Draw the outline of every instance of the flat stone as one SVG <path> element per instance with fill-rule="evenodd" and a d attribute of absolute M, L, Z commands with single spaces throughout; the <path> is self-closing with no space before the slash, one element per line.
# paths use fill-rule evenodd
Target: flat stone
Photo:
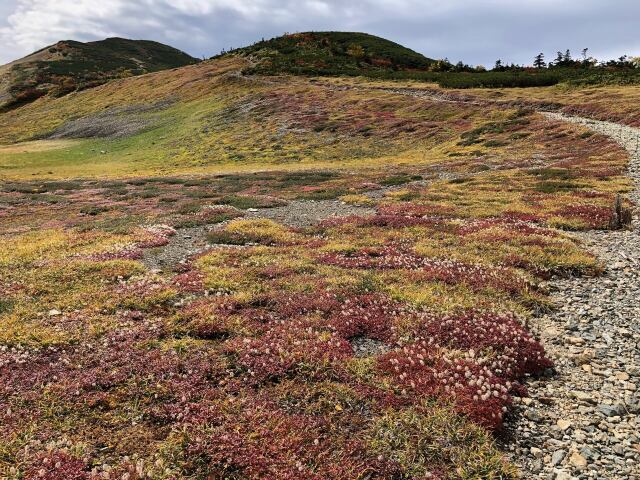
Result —
<path fill-rule="evenodd" d="M 585 468 L 587 466 L 588 462 L 586 458 L 576 451 L 574 451 L 571 456 L 570 455 L 569 461 L 574 467 L 581 470 Z"/>
<path fill-rule="evenodd" d="M 561 419 L 557 421 L 557 426 L 563 431 L 567 430 L 571 425 L 571 423 L 569 420 Z"/>
<path fill-rule="evenodd" d="M 575 391 L 571 393 L 572 397 L 579 401 L 593 403 L 594 401 L 592 396 L 588 393 L 580 391 Z"/>
<path fill-rule="evenodd" d="M 619 404 L 611 405 L 601 404 L 596 408 L 603 414 L 607 417 L 614 417 L 623 415 L 625 413 L 625 409 L 623 405 Z"/>
<path fill-rule="evenodd" d="M 616 379 L 622 381 L 628 381 L 630 377 L 626 372 L 616 372 L 615 375 Z"/>

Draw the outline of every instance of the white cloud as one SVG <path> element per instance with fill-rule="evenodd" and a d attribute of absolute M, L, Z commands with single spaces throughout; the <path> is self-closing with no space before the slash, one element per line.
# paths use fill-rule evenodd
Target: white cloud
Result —
<path fill-rule="evenodd" d="M 505 60 L 523 63 L 543 49 L 550 57 L 556 50 L 570 48 L 577 51 L 589 45 L 594 55 L 633 53 L 632 48 L 638 47 L 636 21 L 640 16 L 640 3 L 635 0 L 567 0 L 559 3 L 555 0 L 392 0 L 0 0 L 0 15 L 6 16 L 4 22 L 0 19 L 0 63 L 4 63 L 62 39 L 94 40 L 112 36 L 152 39 L 173 45 L 197 56 L 215 54 L 223 48 L 236 47 L 283 33 L 308 30 L 358 30 L 380 35 L 407 45 L 429 56 L 489 64 L 499 57 Z"/>

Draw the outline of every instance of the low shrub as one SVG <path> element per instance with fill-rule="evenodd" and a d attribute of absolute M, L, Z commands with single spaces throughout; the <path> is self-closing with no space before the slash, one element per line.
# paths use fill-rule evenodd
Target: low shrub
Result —
<path fill-rule="evenodd" d="M 385 186 L 394 186 L 401 185 L 412 182 L 412 181 L 421 180 L 422 176 L 418 175 L 402 174 L 397 174 L 384 178 L 379 181 L 379 184 Z"/>
<path fill-rule="evenodd" d="M 424 398 L 441 399 L 441 401 L 452 401 L 457 412 L 467 416 L 476 423 L 489 429 L 496 430 L 501 428 L 504 414 L 511 403 L 510 391 L 511 383 L 495 375 L 488 367 L 480 365 L 471 359 L 461 358 L 437 347 L 432 339 L 427 337 L 378 357 L 378 367 L 382 373 L 388 374 L 404 396 L 408 396 L 417 403 Z"/>
<path fill-rule="evenodd" d="M 350 344 L 336 334 L 327 332 L 313 327 L 310 323 L 299 320 L 292 321 L 271 327 L 258 338 L 239 338 L 228 341 L 226 346 L 228 354 L 233 358 L 233 362 L 239 370 L 242 380 L 251 384 L 257 384 L 267 381 L 276 381 L 286 376 L 301 375 L 309 379 L 315 379 L 339 369 L 342 362 L 351 356 L 352 352 Z"/>
<path fill-rule="evenodd" d="M 235 220 L 231 222 L 223 228 L 209 232 L 207 237 L 210 243 L 217 244 L 222 244 L 243 245 L 251 243 L 255 243 L 265 245 L 290 244 L 295 242 L 296 238 L 295 234 L 285 227 L 271 220 L 265 219 L 248 219 L 244 220 Z"/>
<path fill-rule="evenodd" d="M 277 198 L 268 196 L 246 195 L 227 195 L 216 200 L 215 203 L 221 205 L 226 205 L 241 209 L 258 208 L 272 208 L 284 205 L 287 203 L 286 202 Z"/>
<path fill-rule="evenodd" d="M 485 72 L 483 73 L 446 73 L 441 75 L 438 80 L 439 86 L 443 88 L 465 89 L 472 88 L 519 88 L 549 86 L 558 84 L 561 80 L 559 76 L 553 73 L 496 72 Z"/>
<path fill-rule="evenodd" d="M 110 210 L 110 208 L 108 207 L 92 205 L 91 205 L 80 208 L 80 213 L 91 216 L 96 216 L 101 213 L 103 213 Z"/>
<path fill-rule="evenodd" d="M 89 467 L 81 460 L 61 451 L 53 451 L 53 452 L 40 456 L 29 468 L 26 472 L 25 477 L 26 480 L 59 480 L 64 478 L 66 480 L 89 480 L 91 477 Z"/>

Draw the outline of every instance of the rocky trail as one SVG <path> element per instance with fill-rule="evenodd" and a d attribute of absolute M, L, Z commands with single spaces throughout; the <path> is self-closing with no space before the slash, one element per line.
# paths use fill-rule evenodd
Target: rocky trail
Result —
<path fill-rule="evenodd" d="M 554 279 L 547 284 L 558 307 L 553 313 L 535 319 L 532 326 L 556 364 L 555 375 L 528 381 L 529 397 L 521 399 L 510 428 L 513 437 L 509 447 L 513 460 L 521 465 L 526 478 L 553 479 L 640 479 L 640 393 L 638 386 L 640 375 L 640 246 L 639 218 L 634 216 L 633 230 L 586 232 L 575 235 L 600 259 L 606 270 L 602 277 Z M 596 121 L 553 113 L 545 113 L 550 118 L 581 124 L 614 139 L 628 150 L 631 156 L 629 173 L 636 182 L 636 188 L 630 196 L 637 205 L 640 200 L 640 130 L 611 123 Z"/>
<path fill-rule="evenodd" d="M 375 210 L 365 207 L 347 204 L 339 200 L 292 200 L 285 205 L 272 208 L 248 209 L 243 218 L 267 218 L 295 228 L 308 227 L 330 218 L 357 215 L 374 215 Z M 172 268 L 190 257 L 211 247 L 206 238 L 207 234 L 210 230 L 224 226 L 228 222 L 224 222 L 214 226 L 209 225 L 180 229 L 175 236 L 171 237 L 168 245 L 158 248 L 145 251 L 143 262 L 148 269 L 161 271 Z"/>
<path fill-rule="evenodd" d="M 376 214 L 376 210 L 365 206 L 349 204 L 337 199 L 328 200 L 290 200 L 284 205 L 272 208 L 248 209 L 242 218 L 250 219 L 265 218 L 295 228 L 302 228 L 312 226 L 328 219 L 347 216 L 368 216 Z M 171 237 L 168 245 L 145 251 L 143 259 L 145 266 L 151 270 L 167 270 L 184 261 L 190 257 L 211 247 L 205 238 L 210 230 L 223 227 L 228 221 L 215 225 L 207 225 L 180 229 L 175 236 Z M 425 186 L 430 180 L 418 180 L 399 185 L 384 187 L 368 191 L 363 194 L 372 199 L 378 199 L 390 192 L 405 189 L 412 186 Z M 444 172 L 438 172 L 438 178 L 445 179 L 460 178 L 461 175 Z M 483 172 L 471 174 L 476 175 Z"/>

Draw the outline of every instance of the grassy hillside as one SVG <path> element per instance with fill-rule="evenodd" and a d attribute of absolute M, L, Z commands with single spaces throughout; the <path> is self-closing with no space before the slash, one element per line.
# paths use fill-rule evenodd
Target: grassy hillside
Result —
<path fill-rule="evenodd" d="M 239 73 L 249 65 L 248 60 L 237 56 L 205 62 L 175 70 L 113 81 L 99 87 L 57 98 L 47 97 L 0 115 L 0 178 L 57 178 L 91 176 L 120 176 L 288 169 L 372 167 L 409 163 L 438 168 L 450 168 L 453 158 L 462 169 L 480 168 L 480 164 L 500 165 L 539 147 L 551 155 L 556 146 L 543 142 L 538 132 L 518 138 L 500 138 L 497 144 L 479 142 L 460 145 L 460 135 L 481 126 L 489 120 L 500 121 L 508 117 L 508 109 L 482 105 L 447 103 L 425 100 L 418 102 L 410 96 L 394 94 L 376 87 L 393 87 L 394 83 L 368 82 L 352 79 L 322 80 L 304 77 L 246 77 Z M 567 92 L 561 99 L 569 105 L 596 97 Z M 540 89 L 540 94 L 552 95 L 554 91 Z"/>
<path fill-rule="evenodd" d="M 391 157 L 395 163 L 413 158 L 423 162 L 433 161 L 423 153 L 456 138 L 458 134 L 481 120 L 480 109 L 424 103 L 418 106 L 410 97 L 393 96 L 381 91 L 375 92 L 341 89 L 318 84 L 311 79 L 264 79 L 242 77 L 239 72 L 248 65 L 246 60 L 234 57 L 204 63 L 176 70 L 114 81 L 100 87 L 57 98 L 44 98 L 3 115 L 4 122 L 0 125 L 0 144 L 48 139 L 51 150 L 43 150 L 42 144 L 5 147 L 0 163 L 0 173 L 3 177 L 30 176 L 142 175 L 155 173 L 315 167 L 329 165 L 347 167 L 351 162 L 379 164 Z"/>
<path fill-rule="evenodd" d="M 119 38 L 110 38 L 105 40 L 85 43 L 70 40 L 59 42 L 0 68 L 0 109 L 11 108 L 48 94 L 59 96 L 77 90 L 99 85 L 111 79 L 132 76 L 197 63 L 196 59 L 174 48 L 157 42 L 141 40 L 131 40 Z"/>
<path fill-rule="evenodd" d="M 329 76 L 363 76 L 384 80 L 412 80 L 437 84 L 441 87 L 452 89 L 493 88 L 526 88 L 566 84 L 576 86 L 599 85 L 629 85 L 638 84 L 640 80 L 640 69 L 632 67 L 632 63 L 607 65 L 591 65 L 587 67 L 577 62 L 573 64 L 548 68 L 519 67 L 487 71 L 483 68 L 476 68 L 461 62 L 455 65 L 446 60 L 433 60 L 403 46 L 385 39 L 367 34 L 350 32 L 306 32 L 288 34 L 224 53 L 218 57 L 229 55 L 246 57 L 253 63 L 244 72 L 257 74 L 274 75 L 285 73 L 300 75 Z"/>
<path fill-rule="evenodd" d="M 0 114 L 0 478 L 12 480 L 117 478 L 170 480 L 223 479 L 263 480 L 514 479 L 521 477 L 492 439 L 524 391 L 519 381 L 552 366 L 542 346 L 526 329 L 533 316 L 552 307 L 543 279 L 564 275 L 598 275 L 598 260 L 560 230 L 611 229 L 616 194 L 630 191 L 625 150 L 606 137 L 519 107 L 526 103 L 509 90 L 469 102 L 399 91 L 400 84 L 361 78 L 241 75 L 256 59 L 235 55 L 174 69 L 118 80 L 61 97 L 47 96 Z M 567 91 L 561 99 L 571 105 L 590 97 Z M 623 103 L 639 95 L 634 90 L 606 108 Z M 535 95 L 550 97 L 557 90 L 539 89 Z"/>
<path fill-rule="evenodd" d="M 435 61 L 403 46 L 385 39 L 364 33 L 342 32 L 306 32 L 286 35 L 268 40 L 264 40 L 248 47 L 234 50 L 228 54 L 249 57 L 255 64 L 247 70 L 253 73 L 272 74 L 276 73 L 317 74 L 323 75 L 334 74 L 355 75 L 375 71 L 418 70 L 428 69 Z"/>

